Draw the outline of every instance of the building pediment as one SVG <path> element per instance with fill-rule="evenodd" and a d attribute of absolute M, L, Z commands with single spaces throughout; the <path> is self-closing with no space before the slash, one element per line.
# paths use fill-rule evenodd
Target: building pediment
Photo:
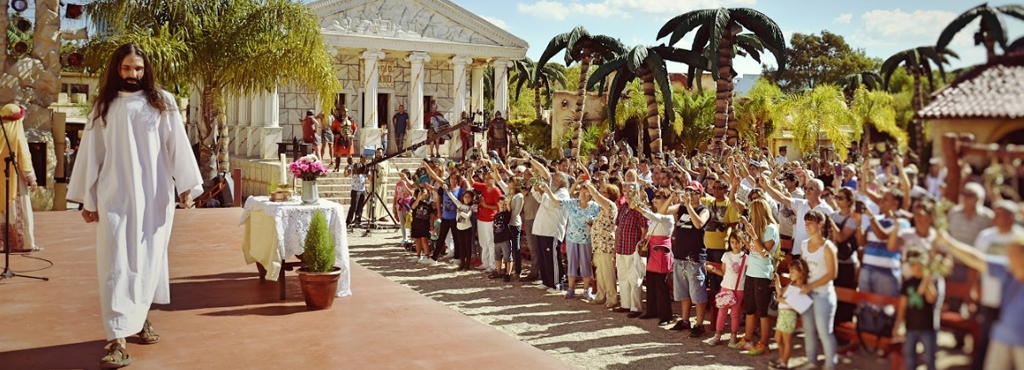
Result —
<path fill-rule="evenodd" d="M 377 38 L 406 42 L 451 43 L 478 46 L 526 50 L 528 46 L 526 42 L 448 0 L 320 0 L 310 4 L 320 19 L 322 32 L 328 40 L 340 36 L 352 36 L 366 38 Z"/>

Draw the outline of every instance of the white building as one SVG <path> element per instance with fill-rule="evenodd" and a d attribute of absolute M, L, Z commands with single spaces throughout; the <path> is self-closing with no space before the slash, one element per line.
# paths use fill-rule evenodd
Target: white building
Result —
<path fill-rule="evenodd" d="M 359 135 L 361 145 L 379 146 L 380 126 L 389 124 L 399 105 L 404 105 L 411 119 L 406 145 L 426 139 L 423 119 L 432 99 L 450 122 L 456 123 L 462 111 L 473 112 L 483 109 L 484 74 L 487 66 L 494 66 L 495 108 L 508 117 L 508 70 L 513 61 L 524 58 L 528 46 L 526 42 L 448 0 L 319 0 L 308 5 L 319 17 L 325 42 L 335 60 L 335 70 L 342 87 L 335 97 L 336 106 L 346 105 L 350 115 L 362 128 Z M 277 158 L 277 142 L 301 138 L 301 121 L 307 110 L 320 111 L 315 97 L 296 87 L 280 86 L 275 93 L 251 97 L 228 98 L 227 121 L 232 128 L 232 149 L 236 155 Z M 388 135 L 390 140 L 393 148 L 394 135 Z"/>

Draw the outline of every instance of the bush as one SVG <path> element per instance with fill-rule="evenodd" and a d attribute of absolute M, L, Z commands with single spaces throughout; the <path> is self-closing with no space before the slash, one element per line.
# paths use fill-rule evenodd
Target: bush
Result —
<path fill-rule="evenodd" d="M 551 139 L 551 126 L 543 120 L 537 119 L 523 118 L 525 119 L 515 119 L 509 121 L 509 128 L 512 136 L 518 138 L 518 145 L 522 148 L 533 154 L 544 153 L 551 147 L 550 143 Z"/>
<path fill-rule="evenodd" d="M 307 271 L 314 273 L 330 272 L 335 261 L 335 241 L 326 223 L 325 218 L 320 210 L 315 210 L 310 226 L 304 241 L 304 245 L 303 260 L 306 264 Z"/>

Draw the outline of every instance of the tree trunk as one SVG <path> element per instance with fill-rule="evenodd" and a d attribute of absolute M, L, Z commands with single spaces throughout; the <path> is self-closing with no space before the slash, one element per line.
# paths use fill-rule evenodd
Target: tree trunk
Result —
<path fill-rule="evenodd" d="M 733 62 L 731 54 L 732 48 L 732 39 L 731 34 L 725 34 L 720 40 L 718 53 L 719 71 L 719 78 L 716 82 L 716 109 L 715 118 L 714 139 L 724 139 L 728 145 L 736 145 L 738 137 L 738 132 L 732 104 L 733 83 L 732 68 Z M 698 75 L 694 78 L 700 78 Z"/>
<path fill-rule="evenodd" d="M 644 67 L 641 77 L 644 95 L 648 110 L 647 115 L 647 128 L 650 139 L 650 152 L 652 158 L 658 158 L 661 154 L 662 145 L 660 118 L 656 96 L 656 91 L 653 77 L 653 73 Z"/>
<path fill-rule="evenodd" d="M 571 156 L 575 157 L 579 156 L 579 152 L 581 145 L 581 138 L 583 129 L 582 122 L 586 93 L 586 85 L 588 78 L 588 72 L 591 61 L 591 56 L 584 56 L 580 62 L 580 76 L 578 84 L 578 97 L 574 114 L 573 129 L 574 130 L 571 143 Z"/>
<path fill-rule="evenodd" d="M 536 119 L 542 119 L 542 110 L 540 92 L 541 94 L 541 88 L 539 84 L 534 86 L 535 100 L 534 105 L 535 103 Z"/>
<path fill-rule="evenodd" d="M 226 141 L 225 129 L 226 131 L 226 118 L 223 111 L 224 101 L 221 89 L 215 86 L 208 84 L 202 87 L 200 94 L 200 104 L 202 124 L 200 126 L 199 142 L 200 148 L 199 164 L 204 180 L 213 179 L 217 174 L 217 162 L 219 155 L 215 154 L 215 148 L 219 152 L 223 147 L 225 151 L 224 159 L 226 160 L 226 143 L 222 148 L 217 137 L 218 132 L 222 135 L 221 139 Z"/>
<path fill-rule="evenodd" d="M 7 72 L 8 49 L 8 37 L 6 37 L 6 30 L 8 30 L 10 20 L 8 14 L 8 0 L 0 0 L 0 30 L 4 30 L 4 36 L 0 38 L 0 71 Z"/>
<path fill-rule="evenodd" d="M 917 112 L 923 109 L 923 92 L 920 72 L 917 68 L 913 68 L 912 73 L 914 81 L 914 95 L 912 103 L 913 103 L 914 111 Z M 915 117 L 913 121 L 915 132 L 916 150 L 919 161 L 924 160 L 925 140 L 923 125 L 923 120 Z M 919 163 L 919 175 L 922 174 L 927 173 L 927 167 L 920 167 L 923 165 Z"/>

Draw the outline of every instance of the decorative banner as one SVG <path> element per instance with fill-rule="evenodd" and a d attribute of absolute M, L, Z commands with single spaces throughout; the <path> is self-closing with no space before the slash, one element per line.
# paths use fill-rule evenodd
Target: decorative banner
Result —
<path fill-rule="evenodd" d="M 394 86 L 393 85 L 394 80 L 393 76 L 395 71 L 395 60 L 378 60 L 377 62 L 379 70 L 379 74 L 378 85 Z"/>

